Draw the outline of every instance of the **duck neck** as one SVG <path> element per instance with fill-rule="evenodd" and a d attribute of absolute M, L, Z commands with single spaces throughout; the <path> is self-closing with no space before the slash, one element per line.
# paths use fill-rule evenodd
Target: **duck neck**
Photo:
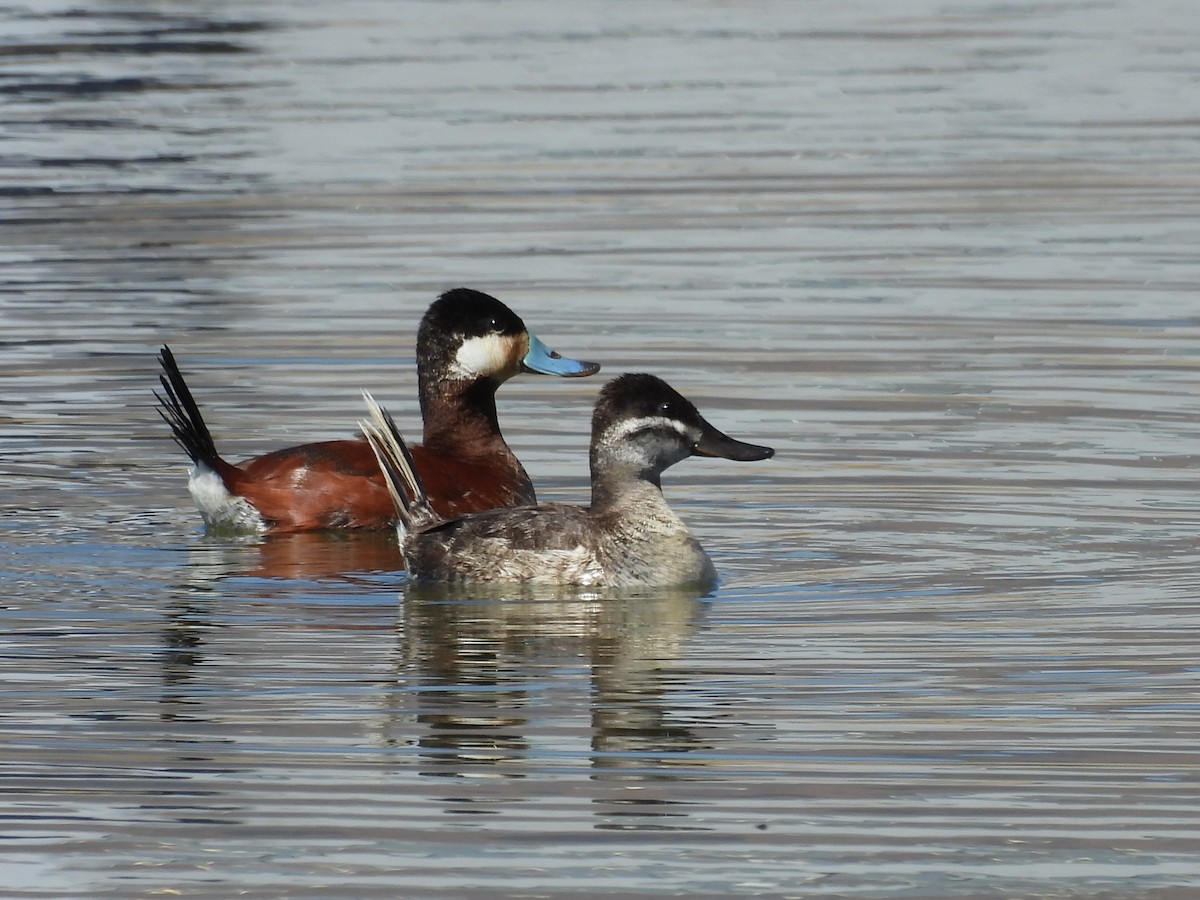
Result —
<path fill-rule="evenodd" d="M 643 510 L 667 506 L 661 491 L 660 475 L 656 473 L 606 472 L 593 473 L 591 496 L 591 510 L 596 514 L 620 513 L 624 509 Z"/>
<path fill-rule="evenodd" d="M 495 399 L 496 383 L 487 378 L 471 381 L 441 382 L 421 385 L 420 402 L 423 421 L 423 445 L 432 450 L 444 449 L 451 450 L 457 455 L 512 455 L 499 429 Z"/>

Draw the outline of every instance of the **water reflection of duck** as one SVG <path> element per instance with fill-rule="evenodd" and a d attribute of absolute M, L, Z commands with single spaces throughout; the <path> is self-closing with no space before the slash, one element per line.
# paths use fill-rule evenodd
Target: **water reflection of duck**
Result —
<path fill-rule="evenodd" d="M 299 533 L 272 533 L 251 538 L 252 543 L 246 550 L 235 574 L 253 578 L 329 580 L 353 582 L 365 575 L 397 571 L 405 565 L 393 533 L 385 530 L 327 531 Z"/>
<path fill-rule="evenodd" d="M 456 582 L 526 582 L 616 587 L 712 583 L 716 576 L 714 565 L 682 520 L 670 508 L 662 495 L 660 477 L 666 468 L 694 454 L 746 461 L 770 458 L 774 450 L 731 439 L 704 420 L 694 405 L 660 379 L 650 375 L 626 374 L 604 386 L 594 407 L 590 456 L 592 499 L 590 507 L 549 504 L 493 510 L 449 520 L 432 509 L 413 460 L 390 416 L 367 395 L 374 421 L 359 423 L 379 458 L 400 515 L 403 548 L 411 577 L 418 580 Z"/>
<path fill-rule="evenodd" d="M 430 306 L 419 326 L 416 348 L 420 401 L 424 425 L 423 444 L 412 449 L 416 467 L 427 484 L 432 507 L 445 517 L 509 505 L 536 503 L 532 482 L 500 433 L 494 395 L 501 384 L 521 371 L 579 377 L 597 372 L 599 365 L 565 358 L 545 347 L 507 306 L 483 292 L 461 288 L 446 292 Z M 160 412 L 194 465 L 188 487 L 207 525 L 251 530 L 300 531 L 328 528 L 381 528 L 395 524 L 396 511 L 373 453 L 362 438 L 311 443 L 273 452 L 234 465 L 221 457 L 169 348 L 163 347 L 160 358 L 165 396 L 158 396 Z"/>
<path fill-rule="evenodd" d="M 592 764 L 603 769 L 643 764 L 642 754 L 675 753 L 704 748 L 704 740 L 671 707 L 672 667 L 683 657 L 687 642 L 701 624 L 705 606 L 698 591 L 680 588 L 654 589 L 632 594 L 594 594 L 543 586 L 406 584 L 400 630 L 399 691 L 394 699 L 409 711 L 396 710 L 388 732 L 391 739 L 419 747 L 428 775 L 458 776 L 485 773 L 522 777 L 531 756 L 560 751 L 572 732 L 595 756 Z"/>

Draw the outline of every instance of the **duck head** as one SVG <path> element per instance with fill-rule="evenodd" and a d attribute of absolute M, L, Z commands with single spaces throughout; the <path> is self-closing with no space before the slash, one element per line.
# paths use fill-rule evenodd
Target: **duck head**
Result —
<path fill-rule="evenodd" d="M 521 318 L 499 300 L 485 293 L 467 288 L 459 288 L 443 293 L 428 309 L 419 326 L 417 338 L 417 361 L 422 380 L 432 382 L 472 382 L 487 380 L 497 386 L 517 374 L 527 372 L 573 377 L 587 376 L 599 371 L 599 365 L 567 358 L 548 348 L 534 335 L 529 332 Z"/>
<path fill-rule="evenodd" d="M 593 474 L 621 472 L 659 484 L 660 474 L 670 466 L 692 455 L 747 461 L 767 459 L 774 455 L 774 449 L 735 440 L 712 426 L 698 411 L 694 405 L 660 378 L 645 374 L 624 374 L 602 388 L 593 412 L 591 456 Z"/>

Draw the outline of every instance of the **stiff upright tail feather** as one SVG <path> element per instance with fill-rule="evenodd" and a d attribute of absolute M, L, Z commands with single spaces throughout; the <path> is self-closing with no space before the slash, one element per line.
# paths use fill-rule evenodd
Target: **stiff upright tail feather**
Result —
<path fill-rule="evenodd" d="M 426 491 L 417 472 L 412 455 L 392 417 L 368 392 L 364 391 L 363 396 L 371 415 L 371 420 L 358 420 L 359 427 L 369 443 L 384 474 L 388 489 L 404 529 L 410 531 L 442 521 L 430 506 Z"/>
<path fill-rule="evenodd" d="M 221 461 L 212 438 L 198 407 L 169 348 L 164 345 L 158 358 L 163 371 L 159 378 L 166 396 L 154 392 L 159 404 L 158 413 L 171 428 L 176 442 L 194 462 L 216 469 Z"/>

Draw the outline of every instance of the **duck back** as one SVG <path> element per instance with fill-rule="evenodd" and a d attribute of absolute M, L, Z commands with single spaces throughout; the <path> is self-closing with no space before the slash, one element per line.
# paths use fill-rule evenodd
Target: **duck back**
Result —
<path fill-rule="evenodd" d="M 446 522 L 408 534 L 404 544 L 411 577 L 418 580 L 464 582 L 524 582 L 618 587 L 673 583 L 711 583 L 716 573 L 710 559 L 679 517 L 668 506 L 657 488 L 647 484 L 644 490 L 627 492 L 620 503 L 598 511 L 585 507 L 549 503 L 534 507 L 500 509 Z"/>

